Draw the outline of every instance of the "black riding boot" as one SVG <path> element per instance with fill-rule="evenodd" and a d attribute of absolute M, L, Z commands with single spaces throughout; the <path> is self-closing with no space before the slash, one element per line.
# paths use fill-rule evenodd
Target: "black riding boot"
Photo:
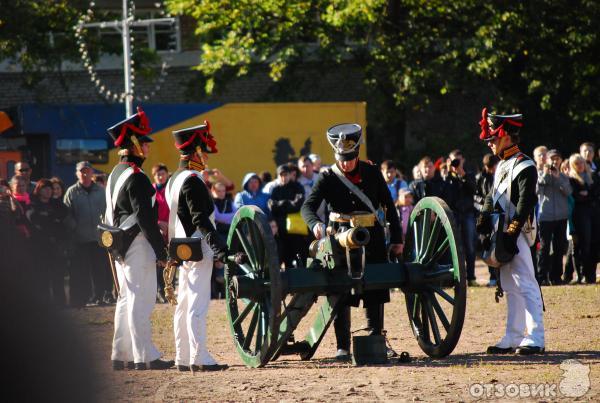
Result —
<path fill-rule="evenodd" d="M 384 304 L 374 304 L 366 306 L 366 314 L 368 327 L 370 328 L 370 335 L 381 335 L 384 328 Z"/>

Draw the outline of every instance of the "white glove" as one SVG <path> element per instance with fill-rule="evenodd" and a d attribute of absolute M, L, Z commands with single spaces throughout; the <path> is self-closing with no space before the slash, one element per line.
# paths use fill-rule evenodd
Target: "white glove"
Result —
<path fill-rule="evenodd" d="M 314 225 L 312 230 L 314 235 L 316 239 L 320 239 L 324 237 L 326 234 L 326 228 L 325 224 L 321 223 L 318 223 Z"/>

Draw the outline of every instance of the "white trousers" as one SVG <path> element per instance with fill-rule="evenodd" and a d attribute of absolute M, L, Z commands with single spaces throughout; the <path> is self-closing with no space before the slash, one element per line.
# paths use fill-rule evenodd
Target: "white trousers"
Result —
<path fill-rule="evenodd" d="M 155 303 L 157 285 L 156 274 L 156 259 L 154 251 L 145 237 L 140 233 L 134 240 L 127 252 L 122 265 L 116 262 L 116 268 L 120 289 L 120 295 L 116 305 L 115 316 L 115 329 L 112 348 L 112 360 L 127 361 L 133 361 L 137 363 L 148 363 L 159 358 L 161 354 L 152 342 L 152 332 L 150 319 Z"/>
<path fill-rule="evenodd" d="M 174 319 L 174 325 L 176 349 L 176 365 L 213 365 L 217 363 L 207 350 L 206 345 L 207 341 L 206 322 L 210 301 L 211 279 L 213 264 L 213 253 L 206 241 L 202 241 L 203 260 L 196 262 L 184 262 L 179 268 L 177 302 Z"/>
<path fill-rule="evenodd" d="M 497 345 L 503 348 L 525 346 L 532 346 L 545 347 L 543 316 L 543 305 L 540 289 L 536 279 L 530 249 L 524 235 L 518 236 L 517 245 L 519 252 L 510 262 L 500 268 L 500 278 L 507 302 L 507 319 L 505 335 Z"/>

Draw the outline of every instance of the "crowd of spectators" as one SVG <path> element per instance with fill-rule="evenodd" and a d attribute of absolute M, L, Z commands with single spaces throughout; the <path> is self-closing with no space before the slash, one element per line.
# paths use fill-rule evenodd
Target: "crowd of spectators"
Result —
<path fill-rule="evenodd" d="M 105 192 L 106 174 L 96 173 L 87 161 L 76 164 L 76 183 L 67 189 L 60 177 L 31 181 L 31 167 L 25 160 L 15 164 L 14 176 L 0 182 L 0 219 L 16 250 L 25 251 L 16 258 L 16 263 L 35 273 L 37 292 L 47 301 L 61 307 L 69 305 L 78 308 L 88 305 L 111 304 L 116 302 L 107 253 L 97 243 L 96 228 L 105 210 Z M 531 248 L 540 285 L 596 282 L 596 270 L 600 257 L 600 169 L 594 144 L 585 142 L 578 151 L 567 156 L 555 149 L 539 146 L 532 153 L 538 169 L 537 196 L 538 243 Z M 214 201 L 214 218 L 217 231 L 225 240 L 236 211 L 243 205 L 258 206 L 269 218 L 272 232 L 275 238 L 282 267 L 300 266 L 304 262 L 313 236 L 301 219 L 299 211 L 323 167 L 319 155 L 311 154 L 277 168 L 275 178 L 268 172 L 250 172 L 245 175 L 237 193 L 233 183 L 218 169 L 207 169 L 201 173 Z M 425 155 L 412 170 L 412 178 L 406 175 L 394 161 L 386 160 L 380 164 L 381 173 L 387 183 L 405 234 L 409 218 L 415 204 L 424 197 L 436 196 L 445 201 L 453 213 L 463 245 L 468 284 L 472 287 L 478 283 L 475 274 L 476 244 L 475 222 L 485 196 L 492 188 L 498 158 L 491 154 L 484 155 L 482 161 L 469 164 L 461 151 L 455 148 L 446 156 L 435 160 Z M 164 190 L 170 174 L 165 164 L 153 166 L 151 173 L 155 189 L 159 224 L 163 235 L 167 238 L 169 210 Z M 213 299 L 223 297 L 223 264 L 215 262 L 212 290 Z M 158 285 L 157 301 L 164 302 L 162 271 L 157 268 Z M 490 268 L 487 286 L 494 286 L 496 282 L 494 271 Z M 326 206 L 322 205 L 318 214 L 326 221 Z"/>

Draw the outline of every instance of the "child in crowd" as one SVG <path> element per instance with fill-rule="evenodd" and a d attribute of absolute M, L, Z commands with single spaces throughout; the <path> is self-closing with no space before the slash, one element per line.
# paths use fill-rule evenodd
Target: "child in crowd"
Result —
<path fill-rule="evenodd" d="M 410 216 L 414 208 L 413 202 L 414 202 L 413 196 L 411 192 L 407 189 L 402 188 L 398 191 L 398 195 L 396 204 L 401 223 L 403 234 L 404 239 L 405 239 Z"/>

